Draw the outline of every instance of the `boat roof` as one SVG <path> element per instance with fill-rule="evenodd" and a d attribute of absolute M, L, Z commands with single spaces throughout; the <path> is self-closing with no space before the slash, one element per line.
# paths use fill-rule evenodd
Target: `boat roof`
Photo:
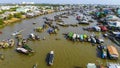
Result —
<path fill-rule="evenodd" d="M 111 55 L 113 54 L 119 56 L 117 49 L 113 46 L 111 45 L 106 47 L 108 48 L 108 50 Z"/>
<path fill-rule="evenodd" d="M 87 66 L 87 68 L 96 68 L 96 67 L 95 63 L 88 63 Z"/>
<path fill-rule="evenodd" d="M 110 63 L 106 66 L 108 66 L 108 68 L 120 68 L 120 64 L 114 63 Z"/>
<path fill-rule="evenodd" d="M 113 32 L 113 34 L 120 34 L 120 32 Z"/>
<path fill-rule="evenodd" d="M 54 51 L 50 51 L 50 54 L 54 54 Z"/>

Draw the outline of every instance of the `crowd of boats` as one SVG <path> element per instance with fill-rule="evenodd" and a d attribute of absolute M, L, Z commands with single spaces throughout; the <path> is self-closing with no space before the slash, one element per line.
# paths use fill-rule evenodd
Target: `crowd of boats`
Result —
<path fill-rule="evenodd" d="M 92 43 L 99 44 L 104 43 L 104 39 L 103 39 L 91 34 L 90 36 L 86 34 L 78 34 L 71 32 L 70 32 L 66 34 L 65 33 L 66 39 L 68 39 L 75 42 L 75 41 L 79 41 L 84 42 L 82 41 L 86 42 L 90 42 Z"/>
<path fill-rule="evenodd" d="M 37 32 L 42 32 L 46 29 L 47 29 L 47 33 L 52 34 L 57 34 L 60 29 L 59 30 L 59 26 L 67 27 L 69 26 L 73 26 L 77 27 L 79 23 L 80 24 L 87 24 L 87 25 L 91 24 L 92 21 L 94 23 L 93 19 L 89 19 L 89 17 L 87 17 L 87 15 L 83 13 L 83 16 L 79 16 L 76 12 L 75 14 L 76 11 L 71 12 L 67 11 L 69 12 L 65 12 L 55 16 L 54 15 L 54 19 L 49 18 L 47 17 L 43 17 L 44 21 L 45 20 L 43 25 L 38 27 L 33 28 L 34 31 Z M 64 33 L 66 39 L 76 42 L 78 41 L 79 42 L 89 42 L 93 44 L 97 44 L 97 49 L 99 54 L 100 52 L 100 57 L 104 59 L 113 59 L 117 60 L 119 58 L 119 54 L 117 49 L 114 45 L 110 45 L 106 46 L 104 44 L 104 39 L 100 38 L 97 36 L 93 34 L 89 35 L 85 34 L 78 34 L 71 31 L 72 32 Z M 35 51 L 31 48 L 27 42 L 30 41 L 36 40 L 37 41 L 41 40 L 42 39 L 38 35 L 34 33 L 30 33 L 27 38 L 24 39 L 21 33 L 24 30 L 19 30 L 21 31 L 16 31 L 11 34 L 13 37 L 14 35 L 17 41 L 17 44 L 16 51 L 20 53 L 28 55 L 34 53 Z M 90 27 L 85 27 L 82 29 L 90 31 L 94 31 L 101 32 L 99 31 L 106 32 L 102 34 L 104 35 L 102 36 L 110 38 L 112 40 L 116 40 L 118 43 L 119 45 L 120 36 L 120 32 L 117 30 L 111 30 L 110 27 L 107 26 L 101 23 L 96 23 L 97 25 Z M 15 44 L 15 43 L 14 39 L 7 39 L 9 40 L 4 40 L 0 41 L 0 47 L 3 48 L 13 47 Z M 76 16 L 75 19 L 79 22 L 75 24 L 66 24 L 62 18 L 66 18 L 65 19 L 69 18 L 70 15 L 74 15 Z M 50 51 L 50 52 L 47 57 L 48 61 L 47 59 L 47 64 L 49 65 L 53 65 L 54 57 L 55 57 L 54 55 L 54 51 Z M 97 68 L 95 64 L 93 63 L 88 63 L 87 68 Z M 114 68 L 114 66 L 119 66 L 120 68 L 120 65 L 113 64 L 109 63 L 111 64 L 108 64 L 108 68 Z M 37 64 L 36 64 L 32 67 L 35 68 L 37 67 Z M 53 21 L 56 22 L 56 25 L 53 25 Z M 33 26 L 34 25 L 38 23 L 33 22 Z M 90 16 L 94 16 L 94 17 L 96 16 L 92 15 Z M 102 68 L 104 67 L 99 67 Z"/>
<path fill-rule="evenodd" d="M 120 64 L 118 63 L 112 63 L 108 62 L 106 66 L 101 65 L 103 64 L 97 65 L 94 63 L 88 63 L 86 67 L 89 68 L 119 68 L 120 66 Z"/>

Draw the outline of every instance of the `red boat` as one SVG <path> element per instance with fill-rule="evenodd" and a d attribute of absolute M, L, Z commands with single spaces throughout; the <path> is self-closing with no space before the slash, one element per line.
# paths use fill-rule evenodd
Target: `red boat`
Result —
<path fill-rule="evenodd" d="M 101 29 L 101 31 L 107 31 L 108 30 L 106 26 L 99 26 Z"/>

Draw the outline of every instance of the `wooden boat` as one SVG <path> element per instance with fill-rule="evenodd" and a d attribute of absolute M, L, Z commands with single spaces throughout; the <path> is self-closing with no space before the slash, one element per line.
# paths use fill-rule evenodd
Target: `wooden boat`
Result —
<path fill-rule="evenodd" d="M 3 41 L 2 49 L 3 48 L 8 48 L 9 47 L 9 43 L 7 41 Z"/>
<path fill-rule="evenodd" d="M 61 18 L 67 18 L 69 17 L 65 15 L 61 15 Z"/>
<path fill-rule="evenodd" d="M 99 31 L 97 32 L 101 31 L 101 28 L 98 26 L 94 26 L 92 27 L 95 31 Z"/>
<path fill-rule="evenodd" d="M 29 38 L 33 40 L 39 40 L 41 38 L 39 36 L 32 33 L 30 35 L 29 33 Z"/>
<path fill-rule="evenodd" d="M 77 16 L 76 19 L 76 20 L 80 21 L 81 20 L 81 16 Z"/>
<path fill-rule="evenodd" d="M 37 24 L 35 23 L 37 22 L 33 22 L 33 25 Z"/>
<path fill-rule="evenodd" d="M 29 36 L 31 39 L 35 40 L 35 36 L 32 32 Z"/>
<path fill-rule="evenodd" d="M 30 52 L 34 52 L 28 45 L 24 45 L 21 47 L 29 51 Z"/>
<path fill-rule="evenodd" d="M 79 25 L 75 24 L 68 24 L 73 27 L 77 27 Z"/>
<path fill-rule="evenodd" d="M 64 26 L 67 26 L 67 24 L 63 23 L 58 23 L 58 25 L 66 27 Z"/>
<path fill-rule="evenodd" d="M 111 59 L 118 59 L 119 55 L 118 51 L 117 50 L 114 46 L 110 45 L 108 47 L 107 45 L 108 53 L 108 57 Z"/>
<path fill-rule="evenodd" d="M 111 32 L 112 34 L 115 38 L 119 38 L 120 40 L 120 32 Z"/>
<path fill-rule="evenodd" d="M 105 26 L 99 26 L 101 29 L 101 31 L 108 31 L 107 27 Z"/>
<path fill-rule="evenodd" d="M 43 30 L 43 28 L 41 27 L 35 27 L 34 31 L 35 30 L 37 32 L 42 32 Z"/>
<path fill-rule="evenodd" d="M 24 37 L 20 34 L 17 34 L 16 37 L 18 39 L 22 39 Z"/>
<path fill-rule="evenodd" d="M 76 41 L 77 34 L 73 34 L 72 39 L 74 41 Z"/>
<path fill-rule="evenodd" d="M 83 34 L 83 37 L 84 41 L 87 41 L 88 36 L 85 34 Z"/>
<path fill-rule="evenodd" d="M 20 31 L 16 31 L 11 34 L 14 36 L 20 34 L 23 30 L 18 30 Z"/>
<path fill-rule="evenodd" d="M 107 58 L 107 49 L 104 45 L 101 50 L 101 58 L 104 58 L 102 59 Z"/>
<path fill-rule="evenodd" d="M 18 39 L 17 45 L 20 46 L 22 46 L 22 39 Z"/>
<path fill-rule="evenodd" d="M 84 41 L 84 38 L 82 33 L 80 36 L 80 41 Z"/>
<path fill-rule="evenodd" d="M 28 55 L 29 53 L 29 51 L 28 50 L 24 48 L 19 47 L 15 49 L 18 51 L 16 52 L 22 53 Z"/>
<path fill-rule="evenodd" d="M 78 35 L 77 33 L 76 38 L 79 39 L 80 37 L 79 33 Z"/>
<path fill-rule="evenodd" d="M 96 39 L 94 37 L 90 37 L 91 39 L 91 43 L 96 43 Z"/>
<path fill-rule="evenodd" d="M 107 58 L 107 53 L 106 49 L 103 49 L 102 52 L 102 58 Z"/>
<path fill-rule="evenodd" d="M 54 51 L 50 51 L 49 55 L 48 59 L 49 57 L 48 63 L 49 65 L 53 65 L 54 57 Z"/>
<path fill-rule="evenodd" d="M 22 39 L 22 44 L 24 45 L 29 41 L 27 39 Z"/>
<path fill-rule="evenodd" d="M 81 22 L 80 20 L 78 24 L 84 24 L 88 25 L 91 24 L 87 21 L 89 20 L 82 20 Z"/>
<path fill-rule="evenodd" d="M 68 38 L 71 39 L 72 39 L 72 37 L 74 33 L 73 32 L 69 32 L 68 34 Z"/>
<path fill-rule="evenodd" d="M 15 43 L 13 39 L 7 40 L 10 42 L 8 42 L 10 47 L 13 47 Z"/>
<path fill-rule="evenodd" d="M 103 39 L 95 38 L 96 39 L 96 43 L 99 44 L 104 43 L 104 40 Z"/>

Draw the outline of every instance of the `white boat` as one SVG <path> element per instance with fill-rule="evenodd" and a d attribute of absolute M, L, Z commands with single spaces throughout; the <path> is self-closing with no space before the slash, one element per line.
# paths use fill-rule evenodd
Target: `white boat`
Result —
<path fill-rule="evenodd" d="M 73 39 L 75 39 L 77 35 L 78 34 L 73 34 Z"/>
<path fill-rule="evenodd" d="M 96 63 L 88 63 L 87 66 L 87 68 L 97 68 L 95 64 Z"/>
<path fill-rule="evenodd" d="M 16 35 L 19 34 L 19 32 L 15 32 L 11 34 L 14 36 Z"/>
<path fill-rule="evenodd" d="M 16 31 L 11 34 L 12 35 L 14 36 L 19 34 L 24 30 L 19 30 L 21 31 Z"/>
<path fill-rule="evenodd" d="M 110 68 L 120 68 L 120 64 L 118 63 L 107 63 L 107 67 Z"/>
<path fill-rule="evenodd" d="M 28 54 L 28 50 L 27 50 L 23 48 L 17 47 L 19 48 L 16 48 L 17 51 L 21 53 Z"/>

